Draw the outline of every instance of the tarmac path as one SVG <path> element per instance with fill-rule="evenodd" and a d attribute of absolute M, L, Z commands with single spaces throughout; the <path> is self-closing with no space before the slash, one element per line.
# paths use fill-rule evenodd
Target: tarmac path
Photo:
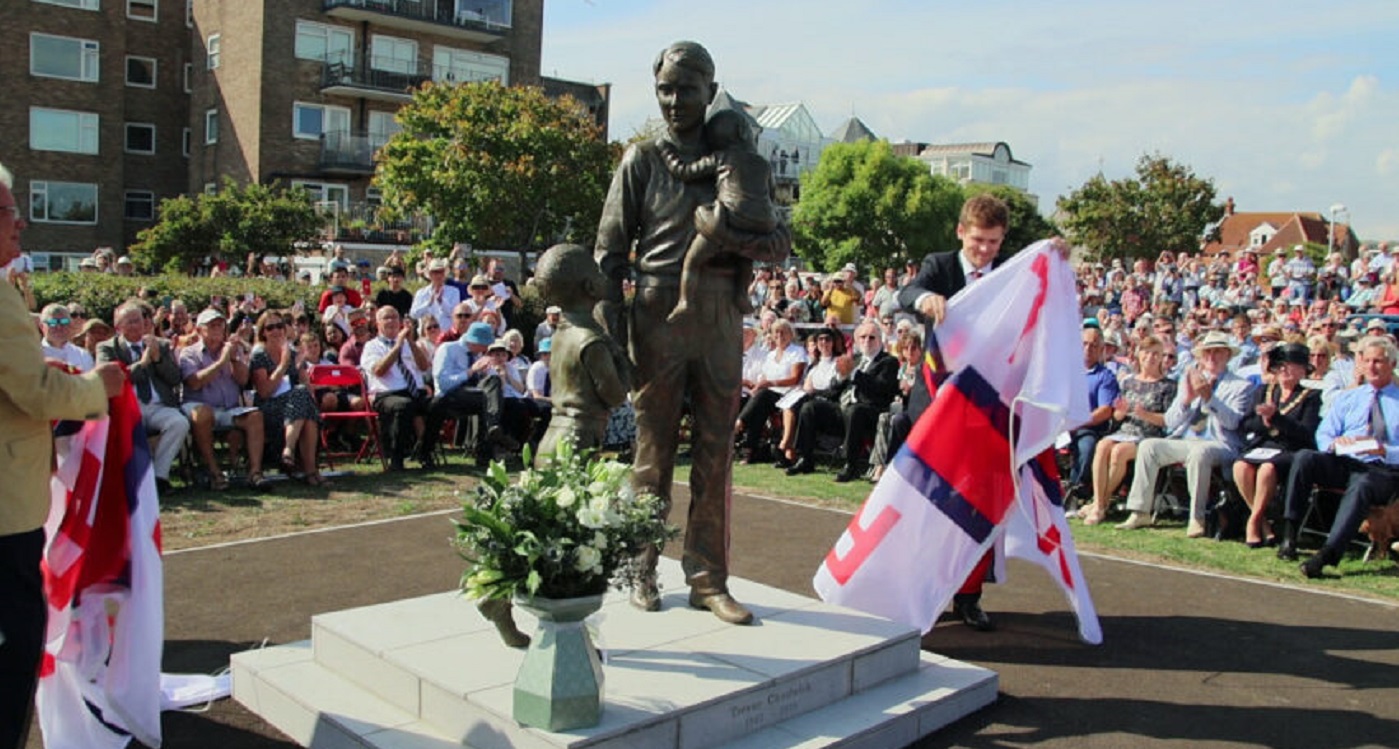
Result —
<path fill-rule="evenodd" d="M 1006 584 L 988 587 L 984 603 L 999 629 L 986 635 L 945 620 L 924 639 L 925 648 L 993 669 L 1001 675 L 999 702 L 922 741 L 917 747 L 1265 747 L 1299 749 L 1399 746 L 1399 606 L 1101 557 L 1083 557 L 1083 564 L 1102 622 L 1106 642 L 1098 648 L 1081 644 L 1067 602 L 1040 569 L 1013 561 Z M 277 644 L 309 638 L 312 614 L 440 592 L 456 587 L 462 564 L 448 543 L 453 534 L 450 515 L 440 514 L 172 553 L 166 557 L 166 671 L 211 672 L 227 665 L 230 654 L 267 642 Z M 732 547 L 733 574 L 808 595 L 812 573 L 848 520 L 848 514 L 776 500 L 736 495 Z M 166 713 L 163 745 L 168 749 L 288 749 L 295 745 L 232 700 L 222 700 L 203 713 Z M 679 490 L 673 520 L 683 523 L 688 504 Z M 36 725 L 27 749 L 41 748 Z"/>

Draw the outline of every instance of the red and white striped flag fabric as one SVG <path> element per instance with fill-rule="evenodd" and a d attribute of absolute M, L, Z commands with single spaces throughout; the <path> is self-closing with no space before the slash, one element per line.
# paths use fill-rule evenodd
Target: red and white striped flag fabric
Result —
<path fill-rule="evenodd" d="M 46 527 L 48 541 L 43 565 L 49 611 L 47 638 L 37 698 L 40 725 L 46 749 L 121 749 L 133 738 L 150 747 L 161 746 L 161 659 L 163 643 L 163 574 L 160 550 L 158 501 L 147 440 L 135 394 L 128 383 L 122 395 L 109 401 L 109 417 L 99 421 L 60 424 L 52 508 Z"/>
<path fill-rule="evenodd" d="M 1080 321 L 1072 269 L 1048 241 L 1035 244 L 950 300 L 946 317 L 927 346 L 926 377 L 936 390 L 932 401 L 862 507 L 818 569 L 812 582 L 822 600 L 878 614 L 928 631 L 983 555 L 1004 536 L 1006 553 L 1036 562 L 1046 569 L 1065 592 L 1078 617 L 1080 638 L 1094 644 L 1101 642 L 1101 631 L 1064 514 L 1052 447 L 1057 434 L 1088 419 L 1087 391 L 1080 359 Z"/>

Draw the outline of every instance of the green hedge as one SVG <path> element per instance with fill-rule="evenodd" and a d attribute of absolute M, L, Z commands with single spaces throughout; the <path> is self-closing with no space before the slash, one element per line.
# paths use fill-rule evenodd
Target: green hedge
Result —
<path fill-rule="evenodd" d="M 282 282 L 259 278 L 198 277 L 176 274 L 127 277 L 96 273 L 53 272 L 32 274 L 31 283 L 38 310 L 50 302 L 82 304 L 89 316 L 111 322 L 114 309 L 123 302 L 139 295 L 143 289 L 152 290 L 156 304 L 167 297 L 184 300 L 192 315 L 206 307 L 212 297 L 237 298 L 251 292 L 267 301 L 270 309 L 289 309 L 298 299 L 309 309 L 314 309 L 325 286 L 305 286 L 292 282 Z M 515 324 L 531 347 L 534 329 L 543 318 L 546 305 L 532 285 L 520 285 L 525 307 L 516 315 Z M 387 283 L 375 282 L 373 292 L 387 287 Z"/>

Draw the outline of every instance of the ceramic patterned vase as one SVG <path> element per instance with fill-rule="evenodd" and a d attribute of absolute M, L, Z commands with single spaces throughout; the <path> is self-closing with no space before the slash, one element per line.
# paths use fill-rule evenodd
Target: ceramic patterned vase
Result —
<path fill-rule="evenodd" d="M 513 604 L 538 617 L 538 628 L 526 652 L 515 682 L 513 700 L 513 718 L 521 724 L 553 731 L 595 726 L 601 719 L 604 676 L 599 655 L 584 624 L 584 619 L 601 608 L 604 594 L 567 599 L 530 598 L 516 597 Z"/>

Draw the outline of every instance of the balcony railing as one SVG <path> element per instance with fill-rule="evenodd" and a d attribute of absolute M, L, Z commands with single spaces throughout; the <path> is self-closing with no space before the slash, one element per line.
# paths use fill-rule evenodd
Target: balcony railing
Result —
<path fill-rule="evenodd" d="M 369 136 L 342 132 L 331 132 L 322 135 L 320 169 L 326 172 L 369 174 L 374 172 L 374 164 L 373 157 L 376 149 Z"/>
<path fill-rule="evenodd" d="M 410 89 L 415 88 L 430 79 L 429 75 L 417 73 L 415 68 L 407 71 L 379 69 L 372 66 L 367 69 L 357 67 L 344 62 L 328 62 L 323 65 L 321 88 L 322 92 L 364 96 L 368 98 L 380 98 L 398 101 L 405 101 L 411 98 Z"/>
<path fill-rule="evenodd" d="M 367 21 L 385 26 L 445 35 L 485 42 L 499 39 L 511 30 L 511 0 L 475 0 L 459 10 L 457 0 L 323 0 L 323 9 L 329 16 L 358 21 Z"/>
<path fill-rule="evenodd" d="M 326 221 L 324 237 L 330 241 L 345 241 L 390 244 L 409 244 L 417 242 L 429 236 L 431 232 L 431 222 L 425 215 L 415 214 L 405 219 L 397 221 L 382 220 L 379 215 L 380 208 L 377 204 L 355 203 L 344 206 L 337 206 L 335 211 L 323 211 Z"/>

